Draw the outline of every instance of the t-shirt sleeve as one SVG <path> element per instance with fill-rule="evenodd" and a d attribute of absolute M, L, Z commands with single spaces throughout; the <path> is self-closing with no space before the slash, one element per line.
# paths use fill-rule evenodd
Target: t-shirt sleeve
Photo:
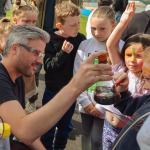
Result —
<path fill-rule="evenodd" d="M 117 72 L 121 71 L 121 68 L 122 70 L 125 66 L 125 63 L 122 61 L 120 61 L 120 62 L 113 66 L 112 65 L 112 70 L 113 72 Z"/>

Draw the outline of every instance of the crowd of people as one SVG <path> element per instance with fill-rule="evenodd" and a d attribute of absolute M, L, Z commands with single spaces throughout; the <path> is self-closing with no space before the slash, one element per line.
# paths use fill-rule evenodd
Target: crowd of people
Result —
<path fill-rule="evenodd" d="M 45 31 L 38 26 L 40 13 L 39 7 L 40 3 L 35 0 L 16 0 L 14 3 L 11 20 L 4 16 L 0 20 L 0 117 L 5 122 L 10 124 L 12 133 L 10 137 L 10 145 L 12 150 L 65 150 L 69 135 L 73 128 L 71 121 L 76 105 L 79 105 L 79 110 L 81 115 L 82 127 L 82 139 L 81 137 L 82 150 L 131 150 L 143 150 L 150 149 L 149 139 L 150 135 L 149 125 L 150 119 L 150 82 L 150 28 L 149 24 L 150 18 L 150 11 L 145 11 L 135 15 L 135 2 L 121 1 L 122 8 L 118 8 L 117 0 L 114 4 L 112 0 L 98 0 L 98 8 L 93 11 L 89 17 L 87 24 L 87 30 L 90 34 L 86 38 L 83 34 L 79 32 L 80 26 L 80 8 L 75 4 L 69 1 L 60 2 L 56 4 L 51 0 L 51 4 L 55 5 L 53 15 L 55 14 L 55 28 L 47 28 Z M 106 87 L 109 85 L 116 89 L 119 101 L 110 105 L 104 105 L 97 102 L 94 98 L 94 93 L 97 86 L 102 87 Z M 38 98 L 39 76 L 42 66 L 45 71 L 45 87 L 42 102 L 42 106 L 37 110 L 36 103 Z M 97 59 L 107 54 L 107 63 L 95 63 Z M 139 17 L 146 21 L 139 23 Z M 134 23 L 138 20 L 139 26 Z M 107 99 L 112 95 L 107 94 Z M 48 16 L 48 10 L 44 11 Z"/>

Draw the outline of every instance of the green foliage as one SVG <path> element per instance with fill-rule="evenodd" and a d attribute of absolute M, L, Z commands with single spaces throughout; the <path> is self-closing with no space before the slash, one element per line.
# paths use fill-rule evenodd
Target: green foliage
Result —
<path fill-rule="evenodd" d="M 150 4 L 150 0 L 136 0 L 136 1 L 140 1 L 147 5 Z M 134 0 L 134 1 L 135 1 L 135 0 Z"/>
<path fill-rule="evenodd" d="M 88 17 L 86 16 L 81 15 L 80 22 L 80 32 L 86 36 L 86 25 Z"/>
<path fill-rule="evenodd" d="M 11 19 L 12 17 L 12 11 L 7 11 L 6 14 L 7 17 Z"/>

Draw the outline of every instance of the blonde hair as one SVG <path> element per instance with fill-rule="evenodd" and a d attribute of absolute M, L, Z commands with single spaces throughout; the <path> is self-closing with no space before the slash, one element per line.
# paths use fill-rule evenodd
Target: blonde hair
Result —
<path fill-rule="evenodd" d="M 0 41 L 0 51 L 4 52 L 3 51 L 3 49 L 2 44 L 1 44 L 3 39 L 6 38 L 7 38 L 7 37 L 9 33 L 12 29 L 14 26 L 11 22 L 9 18 L 4 17 L 4 19 L 3 17 L 0 21 L 0 38 L 1 36 Z"/>
<path fill-rule="evenodd" d="M 115 13 L 113 9 L 114 8 L 112 8 L 109 6 L 101 6 L 95 10 L 92 15 L 91 19 L 94 18 L 106 18 L 110 20 L 112 22 L 110 23 L 115 23 Z"/>
<path fill-rule="evenodd" d="M 56 5 L 55 8 L 55 12 L 56 22 L 60 22 L 60 23 L 64 24 L 65 20 L 66 17 L 71 16 L 79 16 L 80 14 L 80 10 L 78 6 L 69 1 L 69 2 L 67 1 L 65 1 L 61 3 Z"/>
<path fill-rule="evenodd" d="M 39 14 L 39 12 L 35 2 L 31 0 L 27 2 L 23 0 L 16 0 L 15 3 L 14 8 L 12 13 L 14 18 L 14 16 L 18 17 L 27 12 L 35 13 Z"/>
<path fill-rule="evenodd" d="M 150 44 L 144 51 L 143 61 L 149 61 L 150 63 Z"/>

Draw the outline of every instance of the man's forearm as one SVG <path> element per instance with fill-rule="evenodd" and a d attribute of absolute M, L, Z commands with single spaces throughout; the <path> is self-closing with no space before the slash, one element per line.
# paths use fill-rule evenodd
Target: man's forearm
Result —
<path fill-rule="evenodd" d="M 38 139 L 34 141 L 29 147 L 33 150 L 46 150 L 46 149 L 42 143 L 41 143 L 40 139 Z"/>

